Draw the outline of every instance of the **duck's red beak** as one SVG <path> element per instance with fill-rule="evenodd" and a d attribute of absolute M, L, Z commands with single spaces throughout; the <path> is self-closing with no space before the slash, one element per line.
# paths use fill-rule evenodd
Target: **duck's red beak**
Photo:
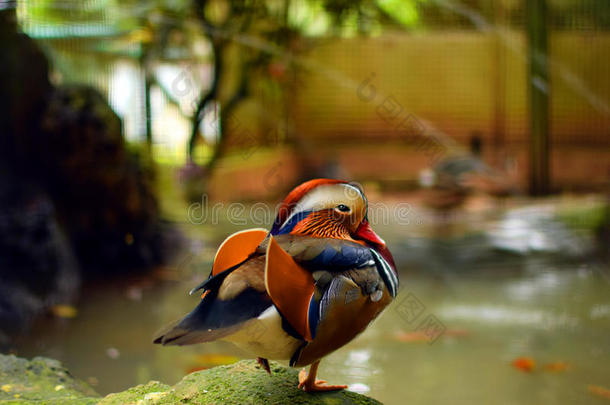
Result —
<path fill-rule="evenodd" d="M 357 238 L 367 242 L 375 246 L 385 248 L 386 244 L 384 240 L 379 237 L 373 230 L 370 225 L 366 217 L 361 223 L 354 234 Z"/>

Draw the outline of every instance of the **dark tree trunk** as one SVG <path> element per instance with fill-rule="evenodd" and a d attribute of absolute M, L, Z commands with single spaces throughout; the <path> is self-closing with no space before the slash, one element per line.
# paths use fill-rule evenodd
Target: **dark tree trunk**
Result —
<path fill-rule="evenodd" d="M 214 66 L 213 81 L 210 87 L 205 94 L 202 94 L 192 118 L 192 128 L 187 147 L 187 156 L 190 162 L 193 160 L 193 154 L 196 142 L 199 135 L 199 129 L 203 116 L 206 107 L 209 103 L 217 98 L 218 90 L 223 64 L 222 60 L 223 46 L 217 43 L 211 38 L 214 55 Z"/>
<path fill-rule="evenodd" d="M 219 138 L 215 146 L 212 157 L 206 166 L 206 173 L 211 173 L 214 169 L 219 159 L 223 156 L 226 151 L 228 143 L 228 137 L 226 131 L 229 119 L 241 101 L 245 99 L 248 95 L 248 74 L 249 68 L 247 63 L 244 64 L 242 69 L 240 86 L 231 98 L 220 110 L 220 125 Z"/>

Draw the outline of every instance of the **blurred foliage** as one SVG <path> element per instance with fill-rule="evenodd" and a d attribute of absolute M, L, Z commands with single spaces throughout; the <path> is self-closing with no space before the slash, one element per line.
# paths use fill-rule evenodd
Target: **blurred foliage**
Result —
<path fill-rule="evenodd" d="M 92 0 L 81 2 L 61 0 L 24 0 L 17 3 L 20 20 L 50 24 L 105 22 L 122 31 L 145 27 L 145 21 L 158 25 L 164 20 L 172 20 L 177 25 L 181 25 L 195 15 L 194 8 L 203 3 L 210 24 L 219 24 L 237 16 L 241 18 L 256 18 L 258 25 L 283 25 L 304 35 L 352 35 L 356 33 L 380 33 L 383 27 L 404 28 L 446 26 L 473 27 L 472 15 L 480 16 L 491 23 L 498 12 L 507 16 L 512 25 L 523 23 L 524 2 L 517 0 L 503 0 L 495 2 L 484 0 L 299 0 L 150 0 L 145 2 L 137 0 Z M 610 26 L 610 3 L 606 1 L 590 0 L 549 0 L 551 26 L 558 29 L 585 26 L 592 26 L 607 30 Z"/>
<path fill-rule="evenodd" d="M 103 23 L 111 25 L 119 31 L 131 30 L 145 27 L 147 22 L 158 24 L 165 20 L 172 20 L 179 25 L 195 15 L 194 8 L 203 4 L 206 17 L 211 24 L 222 24 L 237 16 L 243 19 L 255 18 L 258 25 L 283 25 L 292 30 L 298 31 L 305 35 L 351 35 L 356 32 L 361 33 L 380 32 L 382 25 L 409 27 L 415 26 L 419 22 L 418 11 L 421 5 L 431 2 L 427 0 L 294 0 L 209 0 L 200 2 L 195 0 L 152 0 L 144 2 L 136 0 L 92 0 L 84 2 L 75 2 L 63 0 L 25 0 L 18 3 L 18 12 L 20 20 L 32 23 L 51 24 Z"/>
<path fill-rule="evenodd" d="M 317 38 L 336 37 L 375 36 L 390 31 L 405 31 L 433 29 L 483 29 L 496 24 L 524 27 L 524 0 L 190 0 L 91 0 L 80 2 L 64 0 L 24 0 L 19 2 L 18 13 L 22 26 L 39 26 L 62 28 L 55 35 L 90 36 L 101 40 L 90 41 L 93 52 L 82 57 L 87 63 L 83 70 L 92 71 L 96 64 L 86 59 L 96 51 L 126 55 L 137 59 L 146 77 L 146 95 L 148 99 L 152 85 L 159 87 L 173 104 L 180 104 L 155 78 L 154 66 L 164 62 L 187 62 L 201 66 L 212 67 L 212 77 L 196 88 L 198 99 L 189 111 L 192 129 L 186 148 L 190 161 L 196 161 L 196 148 L 204 144 L 207 167 L 202 172 L 209 176 L 215 164 L 231 143 L 238 144 L 241 140 L 230 140 L 228 116 L 256 93 L 259 108 L 273 119 L 257 116 L 248 126 L 257 126 L 255 142 L 263 144 L 270 141 L 263 134 L 278 133 L 274 140 L 297 146 L 296 150 L 303 150 L 298 134 L 290 132 L 289 107 L 285 107 L 287 98 L 296 91 L 299 84 L 294 80 L 298 69 L 295 56 L 305 53 Z M 610 3 L 606 1 L 584 0 L 549 0 L 549 26 L 553 29 L 607 29 L 610 22 Z M 213 109 L 219 116 L 219 134 L 216 142 L 202 139 L 200 126 L 204 115 Z M 151 128 L 147 128 L 147 141 L 152 142 Z M 53 31 L 45 30 L 40 36 L 53 36 Z M 77 25 L 74 30 L 64 28 Z M 71 77 L 80 77 L 78 71 Z"/>
<path fill-rule="evenodd" d="M 119 1 L 113 0 L 97 0 L 82 2 L 74 2 L 63 0 L 31 0 L 18 2 L 18 12 L 22 19 L 28 19 L 36 21 L 44 21 L 48 23 L 63 23 L 68 22 L 72 23 L 101 21 L 105 19 L 108 11 L 117 7 Z"/>
<path fill-rule="evenodd" d="M 400 0 L 379 0 L 378 2 L 380 7 L 388 14 L 393 16 L 401 23 L 406 26 L 411 26 L 415 24 L 419 21 L 419 15 L 416 2 L 404 2 Z M 423 1 L 420 3 L 424 3 Z"/>

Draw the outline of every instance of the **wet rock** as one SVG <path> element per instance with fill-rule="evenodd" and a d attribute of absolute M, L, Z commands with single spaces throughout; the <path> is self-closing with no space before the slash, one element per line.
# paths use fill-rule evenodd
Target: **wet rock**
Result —
<path fill-rule="evenodd" d="M 3 181 L 0 174 L 0 252 L 0 351 L 9 345 L 9 335 L 22 332 L 37 315 L 48 307 L 58 304 L 68 304 L 74 299 L 80 286 L 80 273 L 71 246 L 56 218 L 55 207 L 49 196 L 38 190 L 21 185 Z"/>
<path fill-rule="evenodd" d="M 8 7 L 0 7 L 0 50 L 2 54 L 2 63 L 0 63 L 0 172 L 15 174 L 17 179 L 23 180 L 34 171 L 27 159 L 29 154 L 30 145 L 34 142 L 40 129 L 40 116 L 45 107 L 52 88 L 48 77 L 49 67 L 47 59 L 36 42 L 23 33 L 18 32 L 15 10 L 8 3 Z"/>
<path fill-rule="evenodd" d="M 161 218 L 154 187 L 154 164 L 129 148 L 124 139 L 121 121 L 100 92 L 90 87 L 80 85 L 54 86 L 50 83 L 48 59 L 36 42 L 18 30 L 13 3 L 4 8 L 0 7 L 0 46 L 4 60 L 0 65 L 0 350 L 4 350 L 9 342 L 9 335 L 20 331 L 38 314 L 56 304 L 69 304 L 80 286 L 80 277 L 107 276 L 113 273 L 123 274 L 146 269 L 165 262 L 181 242 L 179 234 Z"/>
<path fill-rule="evenodd" d="M 78 288 L 80 279 L 71 246 L 57 219 L 55 202 L 36 178 L 40 172 L 37 160 L 32 159 L 32 151 L 40 135 L 40 117 L 53 90 L 48 78 L 49 65 L 45 55 L 33 40 L 18 31 L 15 12 L 10 6 L 0 10 L 0 40 L 3 62 L 0 66 L 0 326 L 0 350 L 4 350 L 9 342 L 9 335 L 20 331 L 43 309 L 61 300 L 70 300 Z"/>
<path fill-rule="evenodd" d="M 240 361 L 231 365 L 217 367 L 189 374 L 173 386 L 153 381 L 101 398 L 86 384 L 76 379 L 57 361 L 38 357 L 30 361 L 11 356 L 0 355 L 0 379 L 3 384 L 0 388 L 0 404 L 19 399 L 25 401 L 36 400 L 46 404 L 90 404 L 97 403 L 101 405 L 177 404 L 208 404 L 245 405 L 249 404 L 342 405 L 371 405 L 380 404 L 378 401 L 350 391 L 340 391 L 310 394 L 296 388 L 298 370 L 284 367 L 276 363 L 271 363 L 272 375 L 269 375 L 252 360 Z"/>
<path fill-rule="evenodd" d="M 74 247 L 85 276 L 103 274 L 129 272 L 135 269 L 145 269 L 163 262 L 178 238 L 160 218 L 160 212 L 154 190 L 154 167 L 144 156 L 128 149 L 123 138 L 121 121 L 98 91 L 88 86 L 72 85 L 57 87 L 42 118 L 42 131 L 37 149 L 43 175 L 42 182 L 57 205 L 59 213 Z"/>
<path fill-rule="evenodd" d="M 9 336 L 24 330 L 36 316 L 56 304 L 70 304 L 78 293 L 81 279 L 145 270 L 164 262 L 181 241 L 179 235 L 161 218 L 154 190 L 153 170 L 126 148 L 121 131 L 121 122 L 98 91 L 86 86 L 69 86 L 55 89 L 49 99 L 49 104 L 41 119 L 42 125 L 35 142 L 28 143 L 27 170 L 16 163 L 6 170 L 0 170 L 0 351 L 9 345 Z"/>

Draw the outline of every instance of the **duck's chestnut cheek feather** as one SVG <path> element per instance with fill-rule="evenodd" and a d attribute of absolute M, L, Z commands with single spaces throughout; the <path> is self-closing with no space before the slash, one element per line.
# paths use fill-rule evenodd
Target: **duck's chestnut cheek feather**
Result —
<path fill-rule="evenodd" d="M 386 247 L 385 241 L 376 234 L 371 227 L 366 217 L 361 223 L 355 232 L 355 236 L 359 239 L 363 240 L 377 246 L 384 248 Z"/>

